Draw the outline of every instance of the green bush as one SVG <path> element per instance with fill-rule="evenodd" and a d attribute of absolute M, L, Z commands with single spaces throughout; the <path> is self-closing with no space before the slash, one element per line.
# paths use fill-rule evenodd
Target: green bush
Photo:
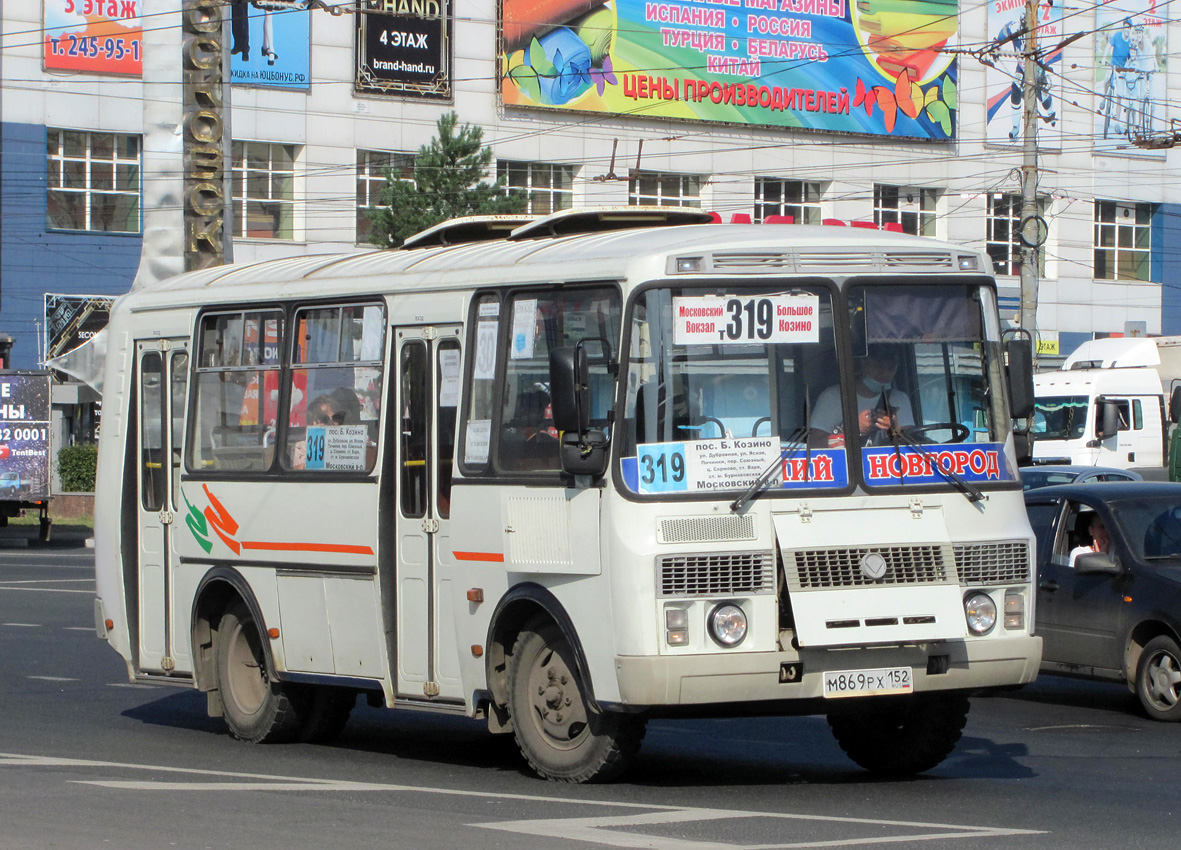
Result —
<path fill-rule="evenodd" d="M 61 484 L 63 492 L 94 492 L 95 482 L 97 459 L 97 444 L 77 444 L 61 448 L 58 454 L 58 462 Z"/>

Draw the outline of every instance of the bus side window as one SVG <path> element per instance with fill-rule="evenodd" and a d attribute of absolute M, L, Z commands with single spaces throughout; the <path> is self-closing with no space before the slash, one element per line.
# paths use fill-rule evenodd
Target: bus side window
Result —
<path fill-rule="evenodd" d="M 296 312 L 291 360 L 285 446 L 282 454 L 285 468 L 296 470 L 371 472 L 376 462 L 378 425 L 383 381 L 384 333 L 384 308 L 378 303 L 301 309 Z"/>
<path fill-rule="evenodd" d="M 588 420 L 603 430 L 614 395 L 614 380 L 607 374 L 606 363 L 617 356 L 620 310 L 618 293 L 610 287 L 517 292 L 507 303 L 507 316 L 511 327 L 507 336 L 508 355 L 503 362 L 503 397 L 499 413 L 499 438 L 495 465 L 502 472 L 550 473 L 560 470 L 559 435 L 553 423 L 549 383 L 549 358 L 551 349 L 584 343 L 595 384 Z"/>
<path fill-rule="evenodd" d="M 399 394 L 401 409 L 401 503 L 403 515 L 410 518 L 425 517 L 429 482 L 427 453 L 428 447 L 428 387 L 426 382 L 428 361 L 426 343 L 412 340 L 402 348 L 399 379 Z"/>
<path fill-rule="evenodd" d="M 436 391 L 438 400 L 436 422 L 437 467 L 436 472 L 438 518 L 443 519 L 449 518 L 449 507 L 456 439 L 456 427 L 459 383 L 460 379 L 460 344 L 453 340 L 443 340 L 437 348 L 437 384 Z"/>
<path fill-rule="evenodd" d="M 261 471 L 269 468 L 273 460 L 280 370 L 279 348 L 283 327 L 283 317 L 279 311 L 253 311 L 203 315 L 198 337 L 197 367 L 194 384 L 194 432 L 188 438 L 189 468 L 195 471 Z"/>

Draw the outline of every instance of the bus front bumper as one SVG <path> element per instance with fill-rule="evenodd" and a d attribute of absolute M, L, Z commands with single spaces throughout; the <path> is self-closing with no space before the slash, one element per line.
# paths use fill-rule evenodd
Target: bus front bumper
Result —
<path fill-rule="evenodd" d="M 1036 636 L 1016 636 L 990 640 L 953 641 L 911 646 L 806 649 L 768 653 L 720 653 L 704 655 L 621 656 L 615 657 L 621 704 L 636 707 L 823 699 L 823 677 L 825 672 L 911 667 L 914 692 L 1003 688 L 1026 684 L 1036 677 L 1040 662 L 1042 641 Z"/>

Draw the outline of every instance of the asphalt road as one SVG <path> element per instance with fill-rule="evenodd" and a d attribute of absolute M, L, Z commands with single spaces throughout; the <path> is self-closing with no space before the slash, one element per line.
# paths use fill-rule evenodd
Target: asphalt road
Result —
<path fill-rule="evenodd" d="M 358 706 L 344 735 L 334 745 L 247 746 L 231 739 L 218 720 L 206 717 L 203 697 L 189 690 L 131 684 L 121 659 L 94 635 L 92 556 L 85 549 L 0 549 L 0 850 L 67 848 L 239 848 L 295 850 L 330 848 L 457 848 L 722 850 L 818 847 L 1025 848 L 1174 848 L 1181 820 L 1181 726 L 1145 720 L 1126 688 L 1047 677 L 1016 694 L 975 700 L 964 738 L 946 763 L 918 779 L 876 781 L 845 759 L 821 718 L 652 721 L 637 767 L 613 786 L 571 787 L 540 782 L 527 772 L 510 738 L 490 735 L 475 721 Z"/>

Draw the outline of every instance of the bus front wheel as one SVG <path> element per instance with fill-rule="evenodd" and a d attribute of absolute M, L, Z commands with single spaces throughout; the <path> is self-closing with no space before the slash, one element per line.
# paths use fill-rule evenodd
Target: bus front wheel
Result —
<path fill-rule="evenodd" d="M 950 754 L 959 740 L 966 722 L 969 709 L 969 698 L 956 694 L 914 695 L 877 704 L 873 701 L 853 712 L 829 714 L 828 721 L 834 736 L 844 752 L 857 764 L 873 773 L 898 776 L 920 773 L 934 768 Z"/>
<path fill-rule="evenodd" d="M 275 743 L 295 740 L 299 735 L 301 726 L 299 712 L 282 683 L 271 679 L 267 672 L 260 628 L 245 605 L 237 602 L 222 615 L 218 629 L 216 644 L 216 675 L 225 720 L 233 737 L 249 743 Z"/>
<path fill-rule="evenodd" d="M 518 746 L 529 765 L 541 777 L 552 781 L 580 783 L 610 780 L 620 775 L 638 752 L 644 733 L 643 718 L 611 713 L 591 711 L 586 702 L 583 685 L 576 672 L 571 647 L 559 628 L 551 623 L 534 621 L 519 634 L 509 662 L 509 709 Z"/>

